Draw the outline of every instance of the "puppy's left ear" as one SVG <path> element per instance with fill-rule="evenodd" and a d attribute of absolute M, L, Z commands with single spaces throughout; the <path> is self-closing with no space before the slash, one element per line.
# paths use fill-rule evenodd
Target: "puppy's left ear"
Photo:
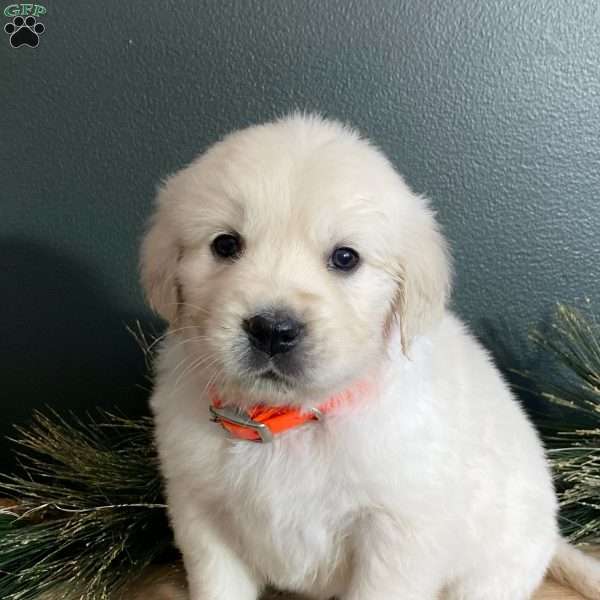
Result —
<path fill-rule="evenodd" d="M 408 354 L 413 339 L 420 334 L 424 334 L 443 316 L 450 293 L 451 281 L 451 261 L 447 243 L 426 200 L 422 198 L 415 198 L 421 205 L 417 211 L 418 217 L 408 219 L 406 225 L 411 229 L 406 234 L 402 256 L 396 274 L 399 286 L 395 301 L 394 312 L 400 326 L 403 349 Z"/>
<path fill-rule="evenodd" d="M 167 193 L 163 188 L 158 194 L 156 210 L 150 221 L 150 225 L 142 243 L 140 257 L 141 282 L 149 304 L 151 308 L 171 324 L 176 318 L 178 313 L 177 292 L 177 268 L 181 252 L 175 232 L 175 228 L 170 222 L 169 217 Z"/>

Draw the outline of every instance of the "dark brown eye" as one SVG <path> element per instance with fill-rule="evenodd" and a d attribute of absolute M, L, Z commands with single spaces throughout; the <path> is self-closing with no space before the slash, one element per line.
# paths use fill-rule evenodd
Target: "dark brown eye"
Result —
<path fill-rule="evenodd" d="M 232 260 L 237 258 L 241 255 L 242 245 L 240 237 L 234 234 L 221 234 L 214 239 L 211 246 L 214 254 L 221 258 L 232 259 Z"/>
<path fill-rule="evenodd" d="M 360 259 L 359 254 L 354 249 L 347 247 L 341 247 L 334 250 L 330 258 L 330 266 L 338 270 L 345 271 L 350 271 L 354 269 L 358 266 Z"/>

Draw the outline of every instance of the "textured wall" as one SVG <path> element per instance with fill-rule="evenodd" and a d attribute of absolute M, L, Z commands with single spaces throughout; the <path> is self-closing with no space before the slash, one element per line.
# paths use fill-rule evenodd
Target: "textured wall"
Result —
<path fill-rule="evenodd" d="M 600 241 L 600 4 L 595 0 L 434 0 L 258 1 L 83 2 L 47 0 L 46 30 L 38 48 L 9 48 L 7 36 L 0 38 L 0 279 L 3 303 L 0 315 L 3 413 L 2 428 L 42 405 L 90 408 L 97 404 L 117 404 L 142 410 L 144 398 L 141 356 L 123 324 L 148 319 L 136 280 L 137 243 L 157 181 L 229 130 L 299 107 L 350 121 L 378 141 L 415 189 L 431 197 L 452 242 L 457 266 L 455 307 L 497 351 L 506 351 L 515 364 L 532 360 L 523 345 L 528 325 L 545 320 L 554 302 L 597 294 Z"/>

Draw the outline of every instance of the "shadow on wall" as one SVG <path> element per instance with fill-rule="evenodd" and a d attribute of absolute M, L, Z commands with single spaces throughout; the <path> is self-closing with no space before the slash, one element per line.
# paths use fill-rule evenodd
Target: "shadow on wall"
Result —
<path fill-rule="evenodd" d="M 564 375 L 559 369 L 555 359 L 546 352 L 542 350 L 517 331 L 509 319 L 500 317 L 493 320 L 484 319 L 480 321 L 478 329 L 480 338 L 483 344 L 489 351 L 505 379 L 520 399 L 524 407 L 535 422 L 550 415 L 556 415 L 560 412 L 540 396 L 543 387 L 547 390 L 547 385 L 561 380 Z M 543 334 L 547 334 L 551 328 L 552 316 L 547 314 L 540 322 L 531 325 Z"/>
<path fill-rule="evenodd" d="M 109 408 L 132 414 L 145 413 L 149 386 L 142 351 L 125 326 L 135 326 L 136 317 L 119 311 L 105 294 L 101 283 L 81 264 L 39 244 L 17 240 L 0 241 L 1 267 L 0 272 L 0 288 L 2 295 L 0 360 L 2 365 L 2 402 L 3 418 L 0 424 L 0 471 L 13 464 L 13 458 L 6 451 L 9 445 L 4 436 L 14 434 L 12 423 L 22 424 L 28 421 L 33 410 L 46 406 L 64 413 L 89 411 L 90 406 Z"/>

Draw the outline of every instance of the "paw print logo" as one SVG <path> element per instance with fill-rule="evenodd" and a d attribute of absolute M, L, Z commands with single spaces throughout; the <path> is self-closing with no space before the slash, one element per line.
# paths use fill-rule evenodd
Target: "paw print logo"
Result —
<path fill-rule="evenodd" d="M 4 28 L 5 32 L 10 35 L 10 45 L 15 48 L 25 45 L 29 46 L 33 48 L 37 47 L 39 43 L 39 36 L 44 33 L 45 29 L 44 25 L 36 20 L 34 16 L 28 16 L 25 20 L 20 16 L 16 16 L 11 23 L 7 23 Z"/>

